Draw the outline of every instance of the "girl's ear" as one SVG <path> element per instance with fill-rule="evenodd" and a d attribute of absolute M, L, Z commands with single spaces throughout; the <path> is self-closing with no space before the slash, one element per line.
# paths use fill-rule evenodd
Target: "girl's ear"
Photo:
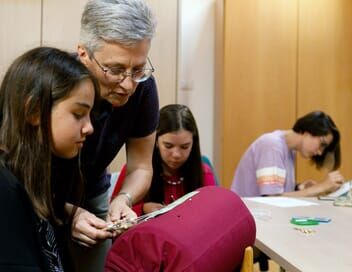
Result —
<path fill-rule="evenodd" d="M 33 126 L 39 126 L 40 124 L 40 116 L 39 112 L 35 112 L 37 113 L 31 114 L 31 115 L 27 117 L 27 122 L 28 122 Z"/>
<path fill-rule="evenodd" d="M 36 104 L 35 109 L 32 113 L 27 115 L 26 120 L 29 123 L 33 126 L 39 126 L 40 124 L 40 114 L 39 105 L 37 105 Z M 32 97 L 28 98 L 25 104 L 25 113 L 28 113 L 29 111 L 29 105 L 31 101 Z"/>

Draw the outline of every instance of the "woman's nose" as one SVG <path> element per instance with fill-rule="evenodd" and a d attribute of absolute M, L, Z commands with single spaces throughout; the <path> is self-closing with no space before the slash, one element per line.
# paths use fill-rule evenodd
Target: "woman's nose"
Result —
<path fill-rule="evenodd" d="M 127 75 L 119 84 L 123 89 L 128 90 L 133 90 L 135 86 L 136 83 L 135 82 L 131 77 L 130 75 Z"/>

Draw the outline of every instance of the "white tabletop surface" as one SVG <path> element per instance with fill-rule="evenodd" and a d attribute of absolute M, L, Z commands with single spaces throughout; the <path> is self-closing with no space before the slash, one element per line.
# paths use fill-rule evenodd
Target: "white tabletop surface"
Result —
<path fill-rule="evenodd" d="M 334 207 L 332 201 L 320 201 L 315 198 L 299 198 L 302 200 L 318 203 L 318 205 L 309 206 L 287 207 L 281 207 L 255 202 L 248 198 L 242 198 L 247 206 L 255 217 L 257 232 L 255 245 L 287 271 L 300 271 L 307 272 L 316 271 L 343 272 L 352 271 L 352 208 L 348 207 Z M 328 223 L 321 223 L 316 226 L 297 226 L 290 223 L 291 216 L 311 216 L 330 217 L 332 220 Z M 305 228 L 314 231 L 310 233 L 305 233 L 294 228 Z"/>

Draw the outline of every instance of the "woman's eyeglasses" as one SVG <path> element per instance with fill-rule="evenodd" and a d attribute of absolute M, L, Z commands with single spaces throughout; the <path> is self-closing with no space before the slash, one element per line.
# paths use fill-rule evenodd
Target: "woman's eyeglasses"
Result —
<path fill-rule="evenodd" d="M 137 83 L 139 83 L 147 80 L 152 74 L 155 70 L 149 58 L 147 58 L 147 65 L 150 67 L 145 67 L 141 69 L 136 70 L 132 72 L 128 72 L 124 69 L 116 68 L 112 67 L 112 68 L 103 67 L 96 59 L 93 54 L 92 57 L 97 64 L 103 72 L 106 77 L 108 77 L 111 82 L 120 83 L 127 77 L 131 77 L 131 79 Z"/>

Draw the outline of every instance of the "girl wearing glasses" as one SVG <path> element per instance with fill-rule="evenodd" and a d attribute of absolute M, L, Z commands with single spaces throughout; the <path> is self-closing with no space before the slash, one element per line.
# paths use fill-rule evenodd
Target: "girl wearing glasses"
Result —
<path fill-rule="evenodd" d="M 253 142 L 242 157 L 237 167 L 231 189 L 243 197 L 274 195 L 297 196 L 315 196 L 337 190 L 345 180 L 338 170 L 340 163 L 340 134 L 335 124 L 330 116 L 320 111 L 314 111 L 298 119 L 291 130 L 279 130 L 269 133 L 263 135 Z M 315 164 L 318 169 L 326 167 L 331 171 L 322 182 L 318 182 L 311 180 L 296 185 L 295 172 L 295 158 L 297 151 L 304 158 L 309 159 Z"/>

